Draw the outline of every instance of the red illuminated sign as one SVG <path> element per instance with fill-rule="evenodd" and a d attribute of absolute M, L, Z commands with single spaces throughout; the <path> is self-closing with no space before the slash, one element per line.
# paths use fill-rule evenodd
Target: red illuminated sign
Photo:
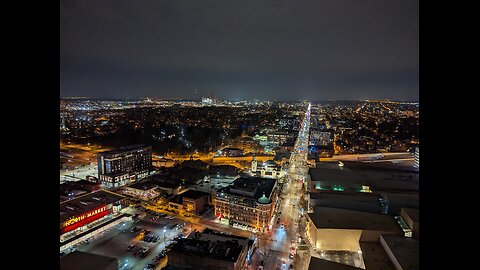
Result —
<path fill-rule="evenodd" d="M 106 215 L 110 213 L 110 211 L 108 211 L 107 206 L 100 206 L 100 207 L 78 216 L 75 216 L 64 222 L 61 226 L 61 234 L 71 231 L 77 228 L 85 225 Z"/>

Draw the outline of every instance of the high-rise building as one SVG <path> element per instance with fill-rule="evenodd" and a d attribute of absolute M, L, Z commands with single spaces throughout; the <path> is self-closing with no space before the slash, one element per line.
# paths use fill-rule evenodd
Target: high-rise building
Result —
<path fill-rule="evenodd" d="M 419 147 L 418 145 L 415 149 L 414 158 L 414 167 L 419 169 L 419 158 L 420 156 L 419 151 Z"/>
<path fill-rule="evenodd" d="M 98 154 L 97 158 L 98 162 L 98 178 L 104 186 L 111 188 L 122 186 L 138 180 L 148 176 L 152 165 L 152 152 L 150 146 L 138 145 L 134 145 L 132 146 L 123 147 L 117 150 L 103 152 Z"/>
<path fill-rule="evenodd" d="M 255 178 L 245 178 L 243 177 L 236 180 L 229 186 L 219 189 L 216 193 L 213 200 L 214 204 L 216 221 L 232 225 L 237 224 L 243 226 L 247 226 L 252 229 L 265 230 L 271 225 L 271 219 L 273 214 L 274 208 L 278 194 L 277 179 Z"/>

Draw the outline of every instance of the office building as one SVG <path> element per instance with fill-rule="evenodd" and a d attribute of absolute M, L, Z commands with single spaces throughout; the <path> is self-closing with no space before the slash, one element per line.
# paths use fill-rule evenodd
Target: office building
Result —
<path fill-rule="evenodd" d="M 140 180 L 149 175 L 152 165 L 152 154 L 151 147 L 147 147 L 142 145 L 136 145 L 132 146 L 124 147 L 117 150 L 103 152 L 98 154 L 98 177 L 104 187 L 115 188 Z"/>

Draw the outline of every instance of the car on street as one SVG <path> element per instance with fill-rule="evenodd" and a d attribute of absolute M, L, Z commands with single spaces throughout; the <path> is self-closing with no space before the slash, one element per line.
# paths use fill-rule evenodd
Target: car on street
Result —
<path fill-rule="evenodd" d="M 156 265 L 155 267 L 155 264 L 150 263 L 146 265 L 144 269 L 145 270 L 151 270 L 155 269 Z"/>
<path fill-rule="evenodd" d="M 133 250 L 136 246 L 136 244 L 132 244 L 128 246 L 127 251 L 129 251 Z"/>

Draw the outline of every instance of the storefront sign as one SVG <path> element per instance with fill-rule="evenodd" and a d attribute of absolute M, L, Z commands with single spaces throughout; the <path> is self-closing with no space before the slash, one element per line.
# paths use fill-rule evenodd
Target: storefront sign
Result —
<path fill-rule="evenodd" d="M 66 227 L 91 217 L 101 213 L 107 210 L 107 207 L 105 206 L 101 206 L 103 207 L 98 208 L 86 213 L 79 216 L 73 217 L 63 223 L 63 227 Z"/>

